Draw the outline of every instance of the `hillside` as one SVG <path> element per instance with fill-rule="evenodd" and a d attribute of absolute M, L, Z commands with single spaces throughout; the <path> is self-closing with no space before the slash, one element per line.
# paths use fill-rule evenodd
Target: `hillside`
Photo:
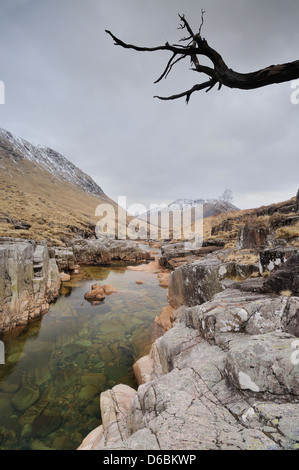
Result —
<path fill-rule="evenodd" d="M 245 225 L 255 229 L 267 231 L 270 235 L 279 241 L 284 240 L 284 243 L 294 246 L 299 246 L 299 217 L 296 206 L 296 199 L 295 197 L 290 200 L 257 208 L 244 210 L 239 210 L 235 211 L 208 217 L 204 219 L 204 237 L 212 240 L 220 239 L 224 241 L 227 248 L 235 248 L 238 235 L 240 228 Z"/>
<path fill-rule="evenodd" d="M 95 216 L 95 209 L 102 202 L 115 204 L 92 179 L 60 154 L 49 148 L 35 146 L 24 140 L 14 136 L 10 132 L 0 129 L 0 236 L 27 238 L 38 240 L 46 239 L 50 244 L 62 245 L 66 243 L 77 234 L 87 237 L 94 236 L 94 226 L 98 219 Z"/>

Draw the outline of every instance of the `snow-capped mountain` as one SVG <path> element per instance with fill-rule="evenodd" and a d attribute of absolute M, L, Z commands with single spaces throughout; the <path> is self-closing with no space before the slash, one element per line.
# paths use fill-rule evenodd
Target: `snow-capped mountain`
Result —
<path fill-rule="evenodd" d="M 48 147 L 36 146 L 29 142 L 21 138 L 15 136 L 7 130 L 0 128 L 0 168 L 7 170 L 7 162 L 4 160 L 8 158 L 17 166 L 21 159 L 26 159 L 30 161 L 40 168 L 47 171 L 57 178 L 62 181 L 66 181 L 79 187 L 88 193 L 101 197 L 105 196 L 103 191 L 93 180 L 93 179 L 78 168 L 72 163 L 59 153 Z"/>
<path fill-rule="evenodd" d="M 171 203 L 167 205 L 166 204 L 153 208 L 145 213 L 138 216 L 139 219 L 143 220 L 147 220 L 148 216 L 156 216 L 160 211 L 162 215 L 163 214 L 171 212 L 176 213 L 174 212 L 186 211 L 196 207 L 201 204 L 203 205 L 203 218 L 227 212 L 238 210 L 238 208 L 230 202 L 223 200 L 220 198 L 211 200 L 197 199 L 194 200 L 190 199 L 178 199 Z"/>
<path fill-rule="evenodd" d="M 19 238 L 28 238 L 36 240 L 45 240 L 52 245 L 68 244 L 76 237 L 80 236 L 84 238 L 94 237 L 94 231 L 98 218 L 95 214 L 99 205 L 108 203 L 116 207 L 116 203 L 109 198 L 95 182 L 92 178 L 87 175 L 59 153 L 50 148 L 35 145 L 0 128 L 0 236 Z"/>

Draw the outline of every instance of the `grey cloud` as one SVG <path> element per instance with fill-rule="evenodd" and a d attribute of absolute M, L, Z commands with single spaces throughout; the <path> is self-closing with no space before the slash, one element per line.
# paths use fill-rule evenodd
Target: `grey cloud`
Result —
<path fill-rule="evenodd" d="M 94 178 L 109 196 L 126 195 L 131 202 L 169 202 L 179 197 L 195 198 L 219 196 L 226 187 L 231 188 L 240 207 L 264 204 L 293 196 L 298 186 L 298 160 L 297 151 L 299 116 L 299 106 L 292 105 L 290 84 L 282 84 L 248 92 L 224 89 L 194 95 L 188 107 L 181 101 L 162 103 L 152 98 L 154 94 L 165 95 L 184 90 L 201 80 L 200 76 L 189 71 L 187 65 L 178 67 L 168 78 L 158 85 L 152 85 L 166 64 L 167 54 L 140 54 L 116 47 L 103 30 L 109 29 L 126 41 L 138 44 L 155 45 L 180 39 L 177 13 L 185 13 L 195 29 L 199 25 L 201 5 L 206 11 L 203 34 L 232 68 L 246 72 L 268 65 L 297 59 L 299 38 L 298 22 L 299 4 L 296 0 L 277 1 L 273 0 L 201 0 L 163 0 L 83 0 L 12 0 L 1 3 L 0 40 L 1 79 L 6 83 L 6 105 L 0 107 L 1 126 L 29 140 L 55 148 Z"/>

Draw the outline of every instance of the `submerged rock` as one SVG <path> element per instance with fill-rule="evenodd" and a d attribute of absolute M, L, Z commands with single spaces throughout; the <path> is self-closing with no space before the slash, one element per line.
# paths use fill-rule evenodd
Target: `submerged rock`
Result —
<path fill-rule="evenodd" d="M 32 406 L 40 397 L 40 392 L 39 387 L 26 385 L 26 386 L 21 387 L 21 389 L 12 397 L 11 401 L 14 406 L 17 410 L 22 412 L 26 410 Z"/>
<path fill-rule="evenodd" d="M 89 400 L 95 396 L 100 393 L 100 391 L 98 387 L 92 384 L 91 384 L 84 386 L 81 390 L 79 394 L 79 399 L 85 400 Z"/>
<path fill-rule="evenodd" d="M 62 417 L 61 416 L 49 411 L 50 412 L 44 412 L 41 414 L 37 416 L 32 425 L 32 429 L 35 435 L 41 437 L 47 437 L 52 433 L 57 430 L 60 426 L 62 421 Z"/>
<path fill-rule="evenodd" d="M 13 407 L 11 403 L 11 395 L 5 393 L 1 393 L 0 391 L 0 411 L 1 417 L 6 418 L 4 417 L 9 417 L 13 414 L 15 413 L 15 409 Z"/>
<path fill-rule="evenodd" d="M 16 393 L 18 390 L 20 386 L 19 383 L 3 382 L 1 383 L 0 384 L 0 391 L 4 392 L 5 393 Z"/>
<path fill-rule="evenodd" d="M 30 450 L 41 451 L 45 451 L 54 450 L 45 445 L 41 442 L 40 441 L 35 439 L 30 444 Z"/>
<path fill-rule="evenodd" d="M 89 373 L 82 376 L 82 383 L 84 386 L 91 385 L 95 386 L 98 389 L 103 390 L 106 383 L 107 379 L 104 373 Z"/>
<path fill-rule="evenodd" d="M 32 425 L 30 424 L 25 424 L 21 432 L 21 437 L 24 439 L 28 438 L 32 433 L 33 432 Z"/>

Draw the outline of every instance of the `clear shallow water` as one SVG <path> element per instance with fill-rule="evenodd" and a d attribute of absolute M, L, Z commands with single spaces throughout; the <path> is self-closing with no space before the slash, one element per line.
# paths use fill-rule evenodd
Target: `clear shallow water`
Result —
<path fill-rule="evenodd" d="M 45 316 L 23 328 L 18 328 L 0 338 L 5 343 L 6 361 L 5 365 L 0 365 L 0 450 L 11 449 L 76 449 L 86 435 L 101 423 L 99 400 L 101 392 L 119 383 L 124 383 L 136 388 L 132 365 L 137 359 L 148 353 L 152 343 L 161 333 L 152 321 L 166 304 L 167 290 L 159 287 L 157 277 L 151 273 L 131 271 L 123 267 L 106 268 L 89 267 L 84 269 L 83 275 L 84 279 L 78 279 L 63 285 L 60 297 Z M 107 296 L 104 302 L 95 306 L 84 300 L 84 295 L 95 282 L 113 285 L 118 289 L 118 293 Z M 135 284 L 140 279 L 144 281 L 143 285 Z"/>

